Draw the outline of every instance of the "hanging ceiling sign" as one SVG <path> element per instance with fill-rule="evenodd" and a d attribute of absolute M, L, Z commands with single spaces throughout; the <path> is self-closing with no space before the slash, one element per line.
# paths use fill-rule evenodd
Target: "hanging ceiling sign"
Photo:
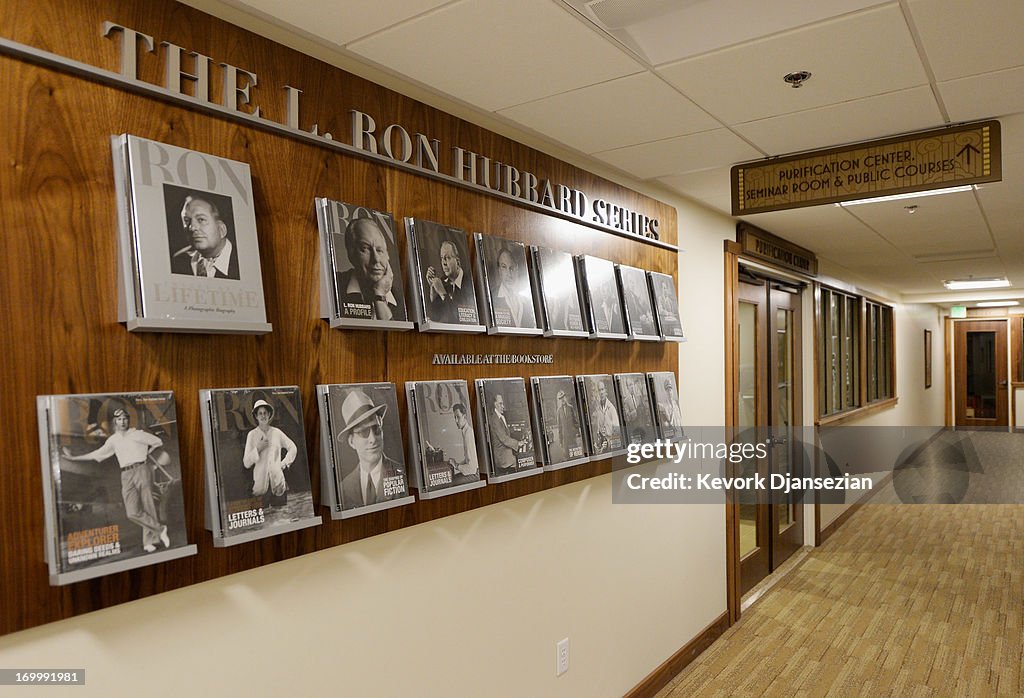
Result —
<path fill-rule="evenodd" d="M 912 134 L 733 166 L 731 171 L 733 216 L 758 213 L 989 182 L 1001 181 L 1000 122 L 993 120 L 959 126 L 931 130 Z"/>

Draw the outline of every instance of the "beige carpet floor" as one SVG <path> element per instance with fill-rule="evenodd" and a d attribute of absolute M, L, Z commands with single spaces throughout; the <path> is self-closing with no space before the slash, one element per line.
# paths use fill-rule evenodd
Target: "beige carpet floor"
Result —
<path fill-rule="evenodd" d="M 658 694 L 675 698 L 694 696 L 1024 696 L 1024 505 L 997 504 L 921 505 L 869 504 L 854 514 L 822 547 L 816 549 L 743 613 L 742 619 Z"/>

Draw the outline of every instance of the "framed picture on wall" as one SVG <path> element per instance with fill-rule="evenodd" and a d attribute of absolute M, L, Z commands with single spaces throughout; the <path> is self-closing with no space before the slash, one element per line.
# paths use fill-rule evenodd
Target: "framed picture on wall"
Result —
<path fill-rule="evenodd" d="M 924 329 L 924 386 L 926 390 L 932 386 L 932 334 L 931 330 Z"/>

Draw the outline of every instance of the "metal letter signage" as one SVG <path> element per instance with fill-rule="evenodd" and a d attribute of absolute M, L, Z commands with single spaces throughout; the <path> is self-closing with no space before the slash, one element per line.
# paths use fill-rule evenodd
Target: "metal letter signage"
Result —
<path fill-rule="evenodd" d="M 991 120 L 976 123 L 933 130 L 734 166 L 731 170 L 733 215 L 750 214 L 981 183 L 1001 181 L 1000 122 Z"/>

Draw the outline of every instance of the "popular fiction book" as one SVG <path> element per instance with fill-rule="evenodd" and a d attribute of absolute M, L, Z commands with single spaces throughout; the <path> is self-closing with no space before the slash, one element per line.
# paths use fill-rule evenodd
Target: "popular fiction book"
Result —
<path fill-rule="evenodd" d="M 66 584 L 195 554 L 197 548 L 187 540 L 175 400 L 171 391 L 38 396 L 37 403 L 44 494 L 45 548 L 52 586 Z"/>
<path fill-rule="evenodd" d="M 126 134 L 112 138 L 116 188 L 119 205 L 119 318 L 132 331 L 262 333 L 271 331 L 266 315 L 252 182 L 248 164 Z"/>
<path fill-rule="evenodd" d="M 207 460 L 207 502 L 209 517 L 208 526 L 213 533 L 215 546 L 225 546 L 321 524 L 314 511 L 299 389 L 295 386 L 268 387 L 204 390 L 200 394 Z"/>
<path fill-rule="evenodd" d="M 391 383 L 361 383 L 357 384 L 334 384 L 318 386 L 321 408 L 325 413 L 326 430 L 321 437 L 327 441 L 330 470 L 324 474 L 333 482 L 334 500 L 330 504 L 334 509 L 351 512 L 370 507 L 380 510 L 382 504 L 394 502 L 410 496 L 402 436 L 402 430 L 395 386 Z"/>

